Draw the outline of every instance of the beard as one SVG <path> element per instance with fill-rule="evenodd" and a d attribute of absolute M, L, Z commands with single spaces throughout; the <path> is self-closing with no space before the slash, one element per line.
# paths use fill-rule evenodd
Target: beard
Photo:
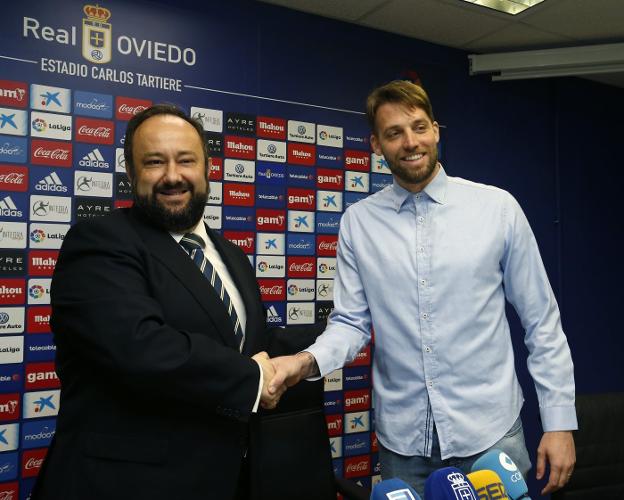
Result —
<path fill-rule="evenodd" d="M 405 168 L 399 163 L 401 162 L 388 161 L 387 157 L 388 166 L 394 176 L 408 184 L 419 184 L 431 178 L 435 170 L 438 160 L 437 148 L 434 148 L 432 151 L 428 152 L 429 161 L 424 168 L 416 170 Z"/>
<path fill-rule="evenodd" d="M 206 181 L 206 190 L 199 192 L 195 192 L 195 186 L 182 182 L 174 185 L 166 184 L 154 187 L 152 193 L 148 195 L 138 195 L 136 191 L 136 186 L 133 182 L 134 205 L 151 224 L 169 232 L 180 233 L 195 227 L 197 223 L 201 220 L 208 197 L 209 192 L 208 185 L 208 181 Z M 184 207 L 175 211 L 168 208 L 156 198 L 156 191 L 159 189 L 176 189 L 183 188 L 189 190 L 191 194 L 191 198 Z"/>

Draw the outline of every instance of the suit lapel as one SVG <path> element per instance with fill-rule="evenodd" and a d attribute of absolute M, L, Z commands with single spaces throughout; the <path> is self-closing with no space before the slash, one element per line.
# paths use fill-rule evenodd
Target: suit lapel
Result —
<path fill-rule="evenodd" d="M 194 296 L 198 303 L 210 317 L 224 343 L 238 350 L 236 343 L 232 324 L 224 304 L 213 288 L 179 244 L 166 232 L 153 227 L 144 222 L 133 213 L 132 222 L 135 229 L 145 243 L 152 256 L 171 271 L 171 272 L 190 293 Z"/>

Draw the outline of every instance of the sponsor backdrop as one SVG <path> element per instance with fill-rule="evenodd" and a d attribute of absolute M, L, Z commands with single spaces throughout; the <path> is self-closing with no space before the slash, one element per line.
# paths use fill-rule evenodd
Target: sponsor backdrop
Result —
<path fill-rule="evenodd" d="M 155 102 L 174 102 L 203 122 L 212 156 L 211 193 L 204 215 L 207 224 L 241 247 L 255 269 L 271 325 L 307 324 L 327 317 L 332 308 L 337 234 L 341 215 L 348 206 L 392 182 L 384 159 L 371 153 L 362 111 L 366 95 L 373 86 L 397 77 L 421 81 L 430 94 L 443 129 L 443 158 L 449 173 L 505 187 L 519 199 L 531 221 L 560 304 L 575 360 L 580 391 L 623 390 L 621 364 L 614 356 L 623 348 L 613 333 L 597 345 L 588 331 L 615 332 L 614 317 L 622 294 L 597 294 L 594 290 L 608 289 L 620 258 L 616 245 L 595 246 L 596 234 L 619 227 L 623 209 L 586 201 L 593 188 L 605 199 L 617 199 L 615 188 L 621 184 L 622 170 L 610 169 L 612 182 L 595 187 L 586 165 L 621 165 L 622 152 L 613 146 L 623 110 L 613 89 L 572 79 L 543 82 L 490 83 L 486 78 L 468 78 L 466 53 L 244 0 L 194 7 L 192 0 L 179 0 L 175 9 L 162 2 L 23 1 L 3 6 L 0 22 L 0 499 L 27 499 L 53 434 L 59 406 L 59 383 L 54 370 L 55 349 L 49 325 L 49 284 L 64 235 L 79 220 L 102 216 L 131 202 L 130 186 L 124 171 L 122 148 L 126 123 L 133 114 Z M 365 349 L 352 364 L 326 377 L 325 408 L 335 472 L 369 486 L 379 479 L 370 373 L 373 346 Z M 524 413 L 527 439 L 533 457 L 540 433 L 535 396 L 521 354 L 518 368 L 527 401 Z M 520 324 L 510 310 L 514 345 L 523 354 Z M 578 261 L 592 265 L 578 288 Z M 601 123 L 605 127 L 584 128 L 581 142 L 576 123 Z M 592 107 L 578 109 L 580 93 Z M 538 498 L 537 487 L 531 483 L 531 495 Z"/>

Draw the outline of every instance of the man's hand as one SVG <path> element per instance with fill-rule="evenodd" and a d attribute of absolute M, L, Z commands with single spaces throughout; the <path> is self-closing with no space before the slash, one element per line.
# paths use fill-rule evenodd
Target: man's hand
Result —
<path fill-rule="evenodd" d="M 317 374 L 318 368 L 314 356 L 308 352 L 305 351 L 289 356 L 276 357 L 271 360 L 275 369 L 275 374 L 269 384 L 268 390 L 270 394 L 274 391 L 279 391 L 280 387 L 291 387 L 299 382 L 300 380 Z"/>
<path fill-rule="evenodd" d="M 548 482 L 540 494 L 544 495 L 549 494 L 563 487 L 570 479 L 576 461 L 574 440 L 571 431 L 555 431 L 544 433 L 537 451 L 537 457 L 536 478 L 539 480 L 543 478 L 545 474 L 546 464 L 550 464 L 550 474 Z"/>
<path fill-rule="evenodd" d="M 283 384 L 276 384 L 272 387 L 273 391 L 269 391 L 269 384 L 275 377 L 276 371 L 272 362 L 267 353 L 263 351 L 256 354 L 252 357 L 259 365 L 261 367 L 263 375 L 263 388 L 262 386 L 260 405 L 266 409 L 274 409 L 277 405 L 280 399 L 287 387 Z"/>

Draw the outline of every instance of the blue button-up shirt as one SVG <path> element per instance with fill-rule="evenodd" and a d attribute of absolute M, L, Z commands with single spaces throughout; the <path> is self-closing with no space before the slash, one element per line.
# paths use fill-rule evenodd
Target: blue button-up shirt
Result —
<path fill-rule="evenodd" d="M 561 326 L 558 307 L 528 221 L 515 199 L 502 189 L 447 176 L 442 167 L 434 178 L 420 193 L 412 193 L 395 184 L 349 207 L 341 219 L 334 290 L 334 306 L 326 330 L 308 350 L 314 355 L 323 376 L 350 361 L 370 339 L 371 326 L 375 332 L 375 354 L 373 364 L 374 399 L 377 435 L 383 446 L 400 454 L 430 456 L 434 421 L 438 432 L 442 458 L 469 456 L 489 448 L 508 431 L 520 413 L 523 397 L 515 372 L 510 330 L 505 314 L 505 299 L 514 306 L 524 326 L 529 369 L 536 385 L 544 431 L 576 429 L 573 368 L 569 348 Z"/>

